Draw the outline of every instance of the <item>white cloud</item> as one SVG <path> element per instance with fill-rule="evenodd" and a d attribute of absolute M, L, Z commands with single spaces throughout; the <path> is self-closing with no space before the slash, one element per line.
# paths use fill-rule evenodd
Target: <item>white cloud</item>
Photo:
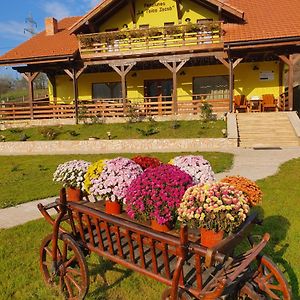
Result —
<path fill-rule="evenodd" d="M 59 20 L 63 18 L 67 17 L 71 15 L 70 11 L 68 7 L 58 2 L 57 2 L 53 1 L 55 2 L 44 3 L 44 7 L 43 8 L 45 12 L 49 14 L 49 17 L 54 17 Z"/>
<path fill-rule="evenodd" d="M 8 21 L 4 22 L 0 22 L 0 35 L 5 38 L 7 39 L 18 40 L 24 40 L 28 38 L 28 36 L 24 34 L 24 30 L 25 26 L 24 22 Z"/>

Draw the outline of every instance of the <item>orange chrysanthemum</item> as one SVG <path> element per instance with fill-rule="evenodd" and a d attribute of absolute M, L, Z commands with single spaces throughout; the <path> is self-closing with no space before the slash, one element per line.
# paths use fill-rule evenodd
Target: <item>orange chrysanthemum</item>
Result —
<path fill-rule="evenodd" d="M 228 176 L 221 180 L 222 182 L 226 182 L 233 186 L 244 193 L 245 197 L 247 197 L 250 206 L 255 206 L 261 202 L 262 200 L 262 192 L 258 185 L 253 181 L 247 178 L 239 176 Z"/>

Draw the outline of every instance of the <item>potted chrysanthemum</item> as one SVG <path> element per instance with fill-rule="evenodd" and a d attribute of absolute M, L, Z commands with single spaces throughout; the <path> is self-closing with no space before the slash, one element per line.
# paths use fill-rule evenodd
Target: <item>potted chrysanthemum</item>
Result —
<path fill-rule="evenodd" d="M 105 159 L 101 159 L 96 162 L 92 163 L 88 168 L 86 173 L 84 177 L 84 187 L 85 191 L 89 194 L 91 194 L 90 187 L 91 189 L 92 184 L 92 180 L 95 179 L 99 178 L 102 172 L 107 160 Z"/>
<path fill-rule="evenodd" d="M 207 182 L 210 182 L 215 181 L 215 176 L 209 161 L 208 161 L 202 157 L 204 156 L 186 155 L 188 156 L 178 156 L 172 159 L 169 163 L 174 165 L 178 167 L 187 173 L 193 178 L 194 184 L 203 184 Z"/>
<path fill-rule="evenodd" d="M 105 209 L 107 213 L 119 214 L 121 211 L 121 204 L 125 202 L 125 196 L 128 188 L 132 181 L 140 175 L 143 171 L 141 167 L 133 161 L 127 158 L 118 157 L 118 158 L 107 160 L 103 169 L 99 177 L 91 179 L 91 184 L 89 189 L 90 193 L 100 199 L 105 200 Z"/>
<path fill-rule="evenodd" d="M 82 193 L 84 189 L 83 183 L 85 174 L 90 164 L 91 163 L 83 160 L 72 160 L 59 165 L 53 175 L 53 181 L 59 182 L 63 183 L 63 185 L 67 190 L 67 199 L 70 201 L 80 201 L 82 198 Z"/>
<path fill-rule="evenodd" d="M 221 182 L 225 182 L 228 183 L 233 186 L 239 190 L 243 192 L 244 195 L 248 201 L 249 206 L 253 207 L 254 206 L 258 205 L 262 200 L 262 192 L 259 186 L 253 181 L 247 178 L 240 176 L 229 176 L 222 179 Z"/>
<path fill-rule="evenodd" d="M 153 229 L 160 231 L 168 231 L 171 224 L 175 221 L 177 216 L 176 213 L 182 197 L 187 188 L 192 185 L 192 179 L 189 175 L 178 168 L 178 167 L 170 165 L 161 165 L 161 166 L 146 169 L 142 175 L 141 175 L 132 182 L 127 192 L 126 196 L 127 212 L 130 217 L 141 221 L 150 220 Z"/>
<path fill-rule="evenodd" d="M 146 156 L 136 155 L 138 156 L 133 157 L 132 160 L 141 166 L 143 170 L 144 170 L 150 167 L 156 167 L 161 165 L 162 163 L 159 159 L 154 157 Z"/>
<path fill-rule="evenodd" d="M 178 220 L 192 227 L 200 228 L 201 240 L 201 244 L 207 247 L 212 247 L 216 244 L 223 238 L 224 232 L 228 233 L 232 232 L 244 222 L 250 209 L 246 199 L 242 191 L 237 190 L 236 188 L 227 183 L 221 182 L 217 182 L 215 183 L 207 183 L 203 185 L 196 185 L 189 188 L 185 193 L 178 209 Z"/>

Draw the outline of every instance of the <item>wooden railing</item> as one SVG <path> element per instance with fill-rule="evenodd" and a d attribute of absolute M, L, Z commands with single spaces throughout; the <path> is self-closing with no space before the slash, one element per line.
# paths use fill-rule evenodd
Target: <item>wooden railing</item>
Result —
<path fill-rule="evenodd" d="M 278 101 L 278 107 L 280 111 L 288 111 L 289 109 L 289 101 L 288 92 L 283 92 L 285 93 L 280 94 Z"/>
<path fill-rule="evenodd" d="M 193 47 L 206 49 L 214 47 L 223 47 L 223 36 L 221 26 L 221 22 L 217 21 L 210 21 L 199 24 L 177 25 L 175 26 L 157 27 L 146 29 L 127 30 L 78 35 L 81 57 L 86 58 L 106 56 L 113 56 L 119 53 L 138 54 L 146 50 L 149 52 L 165 51 L 163 49 L 167 51 L 171 48 L 176 51 L 176 49 L 182 51 L 184 46 L 191 50 Z"/>
<path fill-rule="evenodd" d="M 102 99 L 88 100 L 79 102 L 79 118 L 83 119 L 95 117 L 103 118 L 118 117 L 139 117 L 171 115 L 175 113 L 174 108 L 174 104 L 171 96 L 167 96 L 163 97 L 150 97 L 137 99 L 127 99 L 124 104 L 122 99 Z M 25 105 L 22 102 L 22 105 L 4 106 L 0 106 L 0 120 L 4 121 L 11 120 L 47 119 L 56 119 L 75 118 L 75 104 L 56 104 L 34 105 L 32 113 L 29 104 Z M 178 114 L 183 115 L 200 114 L 205 95 L 192 95 L 192 100 L 182 99 L 178 100 Z M 212 99 L 206 101 L 211 104 L 214 112 L 227 112 L 229 108 L 229 99 Z"/>

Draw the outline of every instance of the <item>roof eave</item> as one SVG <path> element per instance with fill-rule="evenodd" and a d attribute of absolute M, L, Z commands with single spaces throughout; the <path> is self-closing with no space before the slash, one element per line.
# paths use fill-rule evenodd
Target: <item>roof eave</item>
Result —
<path fill-rule="evenodd" d="M 5 60 L 0 60 L 0 66 L 15 66 L 25 64 L 35 64 L 42 63 L 61 62 L 68 62 L 74 60 L 77 50 L 76 53 L 69 55 L 46 56 L 41 57 L 29 58 L 7 59 Z"/>

